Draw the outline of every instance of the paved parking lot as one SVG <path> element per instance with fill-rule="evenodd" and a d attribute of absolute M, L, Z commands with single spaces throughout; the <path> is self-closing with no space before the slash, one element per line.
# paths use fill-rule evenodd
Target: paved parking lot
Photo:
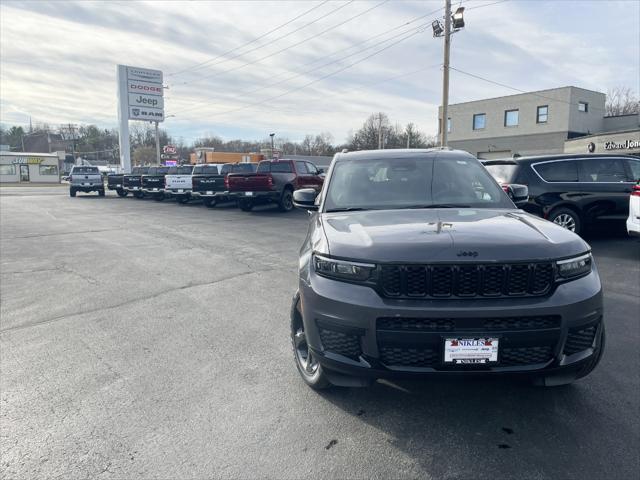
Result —
<path fill-rule="evenodd" d="M 5 478 L 357 478 L 472 478 L 573 479 L 638 478 L 640 442 L 639 379 L 640 244 L 615 227 L 589 237 L 604 284 L 608 344 L 602 363 L 592 375 L 571 386 L 552 389 L 535 388 L 521 382 L 500 380 L 446 380 L 379 382 L 369 389 L 339 389 L 320 394 L 310 390 L 297 376 L 288 339 L 288 311 L 296 283 L 297 252 L 306 232 L 306 213 L 298 211 L 286 215 L 269 208 L 244 213 L 229 207 L 216 208 L 128 198 L 84 196 L 69 198 L 65 187 L 0 188 L 0 291 L 1 301 L 0 344 L 0 477 Z"/>

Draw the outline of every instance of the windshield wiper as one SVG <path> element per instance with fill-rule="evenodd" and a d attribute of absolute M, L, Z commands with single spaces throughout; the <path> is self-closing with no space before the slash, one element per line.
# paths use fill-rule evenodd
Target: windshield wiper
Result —
<path fill-rule="evenodd" d="M 404 207 L 399 208 L 414 209 L 422 209 L 445 208 L 470 208 L 470 205 L 454 204 L 424 204 L 420 205 L 412 205 Z"/>
<path fill-rule="evenodd" d="M 339 208 L 329 209 L 328 208 L 327 213 L 338 212 L 359 211 L 363 211 L 371 209 L 360 207 L 341 207 L 343 208 Z"/>

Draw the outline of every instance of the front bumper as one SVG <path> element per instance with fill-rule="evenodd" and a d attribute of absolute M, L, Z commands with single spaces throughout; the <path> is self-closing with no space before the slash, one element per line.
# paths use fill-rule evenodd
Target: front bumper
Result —
<path fill-rule="evenodd" d="M 122 185 L 123 184 L 118 184 L 112 185 L 114 184 L 108 184 L 107 187 L 110 190 L 120 190 L 124 189 Z"/>
<path fill-rule="evenodd" d="M 562 370 L 579 372 L 599 351 L 603 322 L 602 293 L 598 274 L 594 267 L 592 273 L 580 279 L 558 285 L 551 294 L 543 297 L 507 298 L 408 300 L 382 298 L 371 288 L 328 279 L 311 272 L 308 283 L 300 281 L 300 303 L 308 344 L 325 369 L 352 376 L 377 378 L 415 376 L 434 374 L 545 374 Z M 499 361 L 493 364 L 455 365 L 444 362 L 444 338 L 499 338 Z"/>
<path fill-rule="evenodd" d="M 144 193 L 153 194 L 164 193 L 165 190 L 162 188 L 156 187 L 152 187 L 154 188 L 141 188 L 141 189 Z"/>
<path fill-rule="evenodd" d="M 129 192 L 138 192 L 142 191 L 142 188 L 139 186 L 125 186 L 124 189 L 125 190 Z"/>

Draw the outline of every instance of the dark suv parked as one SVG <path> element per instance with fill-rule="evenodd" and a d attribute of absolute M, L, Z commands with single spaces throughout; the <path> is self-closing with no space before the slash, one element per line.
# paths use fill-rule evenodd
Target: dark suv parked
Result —
<path fill-rule="evenodd" d="M 298 207 L 313 211 L 299 260 L 299 289 L 294 297 L 291 312 L 291 336 L 296 364 L 304 380 L 314 389 L 335 385 L 362 385 L 375 378 L 432 374 L 524 374 L 544 385 L 566 384 L 593 371 L 603 353 L 604 333 L 601 283 L 587 243 L 569 230 L 519 210 L 477 159 L 465 152 L 445 150 L 385 150 L 336 154 L 320 196 L 312 189 L 296 190 L 293 200 Z"/>
<path fill-rule="evenodd" d="M 632 187 L 640 177 L 640 158 L 632 156 L 596 155 L 557 155 L 553 156 L 524 157 L 512 160 L 487 160 L 482 163 L 503 187 L 513 183 L 527 185 L 529 190 L 529 201 L 522 209 L 547 219 L 579 234 L 596 220 L 618 220 L 623 222 L 627 219 L 629 210 L 629 197 Z"/>

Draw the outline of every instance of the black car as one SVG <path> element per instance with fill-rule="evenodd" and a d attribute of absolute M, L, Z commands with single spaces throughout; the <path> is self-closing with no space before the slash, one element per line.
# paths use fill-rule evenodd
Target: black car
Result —
<path fill-rule="evenodd" d="M 629 208 L 629 197 L 632 187 L 640 177 L 640 158 L 633 156 L 597 155 L 553 155 L 501 160 L 487 160 L 482 162 L 492 175 L 507 189 L 509 184 L 526 184 L 529 190 L 529 202 L 522 209 L 547 219 L 579 234 L 596 221 L 601 220 L 613 220 L 624 222 L 628 216 Z"/>
<path fill-rule="evenodd" d="M 385 150 L 336 154 L 320 195 L 310 188 L 294 192 L 295 205 L 311 211 L 308 233 L 299 257 L 299 286 L 291 307 L 291 337 L 296 365 L 304 381 L 313 388 L 363 385 L 376 378 L 426 375 L 509 374 L 526 375 L 542 385 L 566 384 L 585 376 L 595 368 L 605 347 L 601 283 L 587 243 L 574 233 L 520 210 L 476 158 L 464 151 L 436 150 Z"/>

